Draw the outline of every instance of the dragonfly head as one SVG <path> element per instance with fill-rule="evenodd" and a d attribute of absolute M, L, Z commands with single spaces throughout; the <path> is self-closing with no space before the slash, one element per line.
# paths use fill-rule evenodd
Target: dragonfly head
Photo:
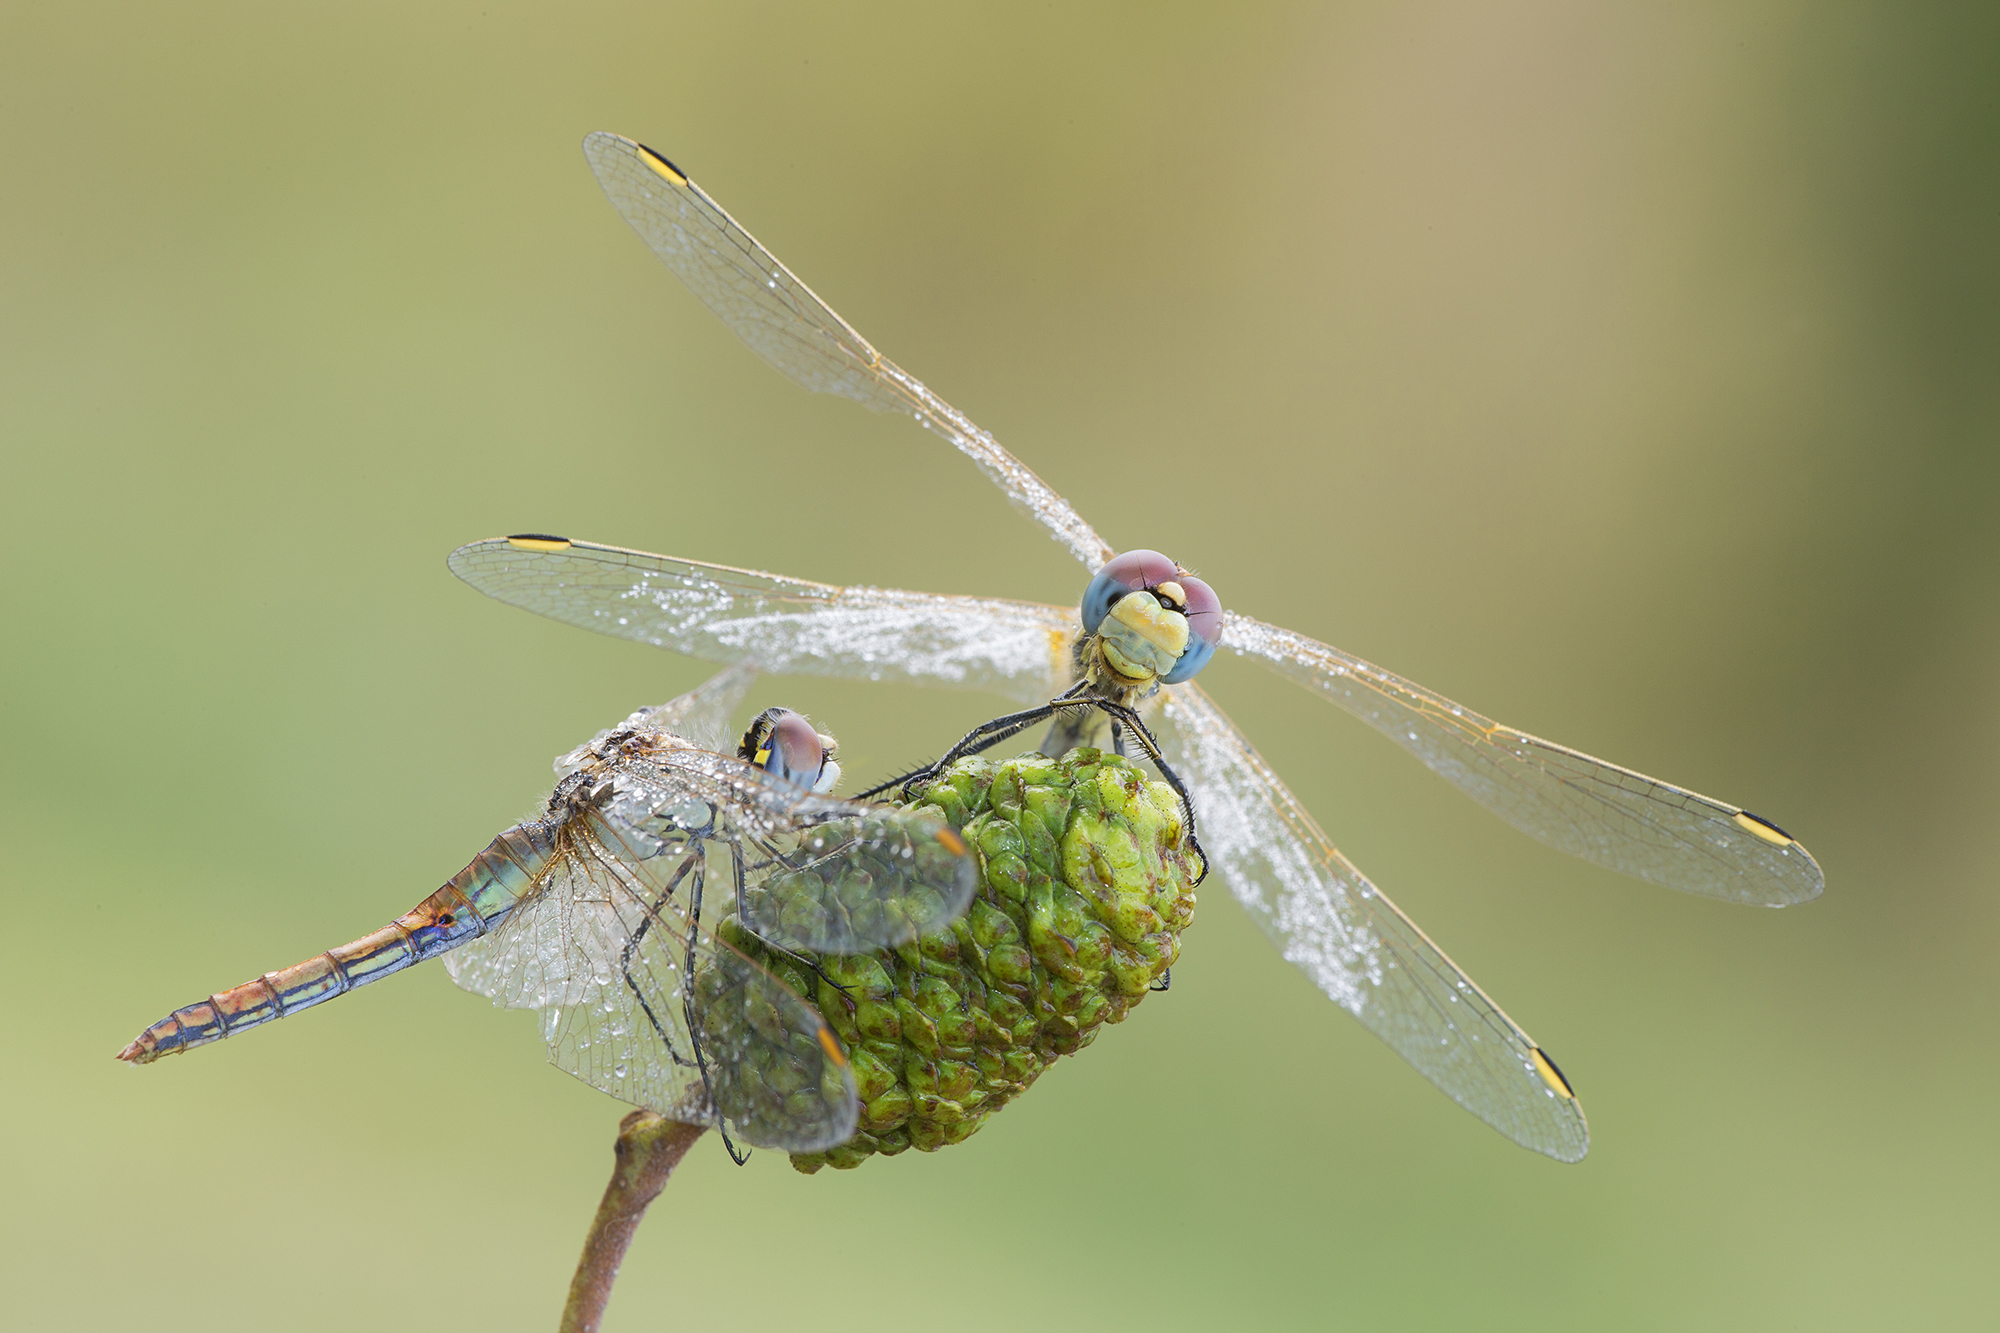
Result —
<path fill-rule="evenodd" d="M 1222 607 L 1213 589 L 1171 559 L 1153 550 L 1134 550 L 1116 556 L 1098 571 L 1084 594 L 1080 609 L 1084 632 L 1095 637 L 1102 660 L 1113 671 L 1133 684 L 1155 680 L 1172 685 L 1194 677 L 1212 658 L 1222 630 Z"/>
<path fill-rule="evenodd" d="M 817 732 L 807 718 L 795 711 L 775 706 L 758 715 L 744 734 L 738 752 L 742 759 L 780 778 L 821 794 L 831 792 L 842 771 L 836 760 L 838 745 L 832 737 Z"/>

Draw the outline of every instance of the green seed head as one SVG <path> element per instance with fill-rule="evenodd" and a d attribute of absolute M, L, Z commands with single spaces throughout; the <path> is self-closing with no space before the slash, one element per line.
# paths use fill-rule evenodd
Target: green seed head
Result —
<path fill-rule="evenodd" d="M 983 880 L 970 909 L 947 929 L 871 955 L 795 958 L 766 950 L 740 928 L 729 934 L 801 995 L 813 999 L 849 1054 L 861 1103 L 860 1127 L 849 1142 L 833 1150 L 791 1156 L 799 1171 L 856 1167 L 878 1152 L 931 1151 L 963 1141 L 1059 1058 L 1090 1044 L 1104 1023 L 1120 1022 L 1176 959 L 1181 932 L 1191 923 L 1200 861 L 1187 842 L 1178 797 L 1121 758 L 1084 746 L 1056 761 L 1034 753 L 998 764 L 977 756 L 961 760 L 936 778 L 910 805 L 935 808 L 978 852 Z M 771 1097 L 813 1097 L 821 1090 L 783 1087 L 782 1070 L 736 1074 L 764 1079 Z"/>

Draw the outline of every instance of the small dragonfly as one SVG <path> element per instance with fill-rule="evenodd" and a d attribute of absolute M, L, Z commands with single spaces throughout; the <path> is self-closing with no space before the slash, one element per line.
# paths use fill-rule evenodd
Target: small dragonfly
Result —
<path fill-rule="evenodd" d="M 1516 828 L 1567 853 L 1667 887 L 1739 903 L 1782 907 L 1818 896 L 1823 876 L 1804 846 L 1768 819 L 1503 725 L 1331 645 L 1221 607 L 1210 590 L 1155 551 L 1115 553 L 1069 503 L 978 426 L 876 350 L 665 156 L 619 135 L 593 133 L 583 151 L 613 205 L 672 271 L 752 349 L 799 385 L 914 418 L 967 455 L 1003 493 L 1094 574 L 1080 607 L 823 583 L 544 535 L 491 539 L 460 548 L 449 560 L 459 577 L 497 599 L 575 625 L 725 663 L 754 663 L 768 671 L 981 688 L 1020 700 L 1041 716 L 1074 690 L 1092 694 L 1110 620 L 1137 632 L 1144 655 L 1130 699 L 1164 720 L 1158 755 L 1191 791 L 1212 866 L 1286 957 L 1451 1098 L 1519 1144 L 1569 1162 L 1588 1151 L 1588 1125 L 1572 1088 L 1550 1058 L 1336 847 L 1192 676 L 1218 646 L 1255 659 L 1372 725 Z M 1085 725 L 1070 708 L 1049 743 L 1072 739 Z M 1124 620 L 1112 615 L 1134 593 L 1147 595 Z"/>
<path fill-rule="evenodd" d="M 671 703 L 643 710 L 555 761 L 560 778 L 541 817 L 515 824 L 415 909 L 370 935 L 183 1008 L 154 1024 L 118 1054 L 137 1065 L 233 1036 L 441 955 L 454 982 L 505 1007 L 540 1010 L 551 1062 L 586 1083 L 675 1120 L 718 1127 L 729 1141 L 793 1151 L 818 1151 L 847 1141 L 859 1108 L 847 1055 L 816 1009 L 704 921 L 705 892 L 766 943 L 778 949 L 851 954 L 902 943 L 950 922 L 965 910 L 977 885 L 975 858 L 954 831 L 933 816 L 831 798 L 839 772 L 834 743 L 791 710 L 768 709 L 753 722 L 735 755 L 704 748 L 680 733 L 718 733 L 755 674 L 735 666 Z"/>

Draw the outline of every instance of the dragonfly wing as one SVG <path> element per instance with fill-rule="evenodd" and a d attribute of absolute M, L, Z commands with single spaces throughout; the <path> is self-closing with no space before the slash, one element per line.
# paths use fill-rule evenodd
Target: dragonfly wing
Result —
<path fill-rule="evenodd" d="M 586 864 L 577 859 L 567 837 L 559 830 L 554 836 L 557 848 L 513 911 L 489 933 L 469 941 L 444 956 L 445 967 L 457 985 L 507 1008 L 550 1010 L 585 1004 L 610 985 L 625 938 L 625 928 L 608 906 L 609 898 Z"/>
<path fill-rule="evenodd" d="M 629 717 L 625 725 L 633 728 L 673 733 L 703 743 L 712 736 L 719 742 L 726 737 L 730 716 L 742 703 L 757 673 L 753 666 L 739 664 L 728 667 L 692 690 L 664 704 L 641 709 Z"/>
<path fill-rule="evenodd" d="M 1372 725 L 1510 824 L 1559 850 L 1667 887 L 1744 904 L 1783 906 L 1818 897 L 1824 884 L 1819 866 L 1802 845 L 1774 825 L 1735 807 L 1507 727 L 1361 659 L 1294 632 L 1229 612 L 1225 619 L 1223 645 L 1256 658 Z"/>
<path fill-rule="evenodd" d="M 978 867 L 970 848 L 938 814 L 817 796 L 729 756 L 685 747 L 636 758 L 615 777 L 615 791 L 604 800 L 604 815 L 620 829 L 619 853 L 651 881 L 662 880 L 653 863 L 692 831 L 716 847 L 727 846 L 727 881 L 708 884 L 725 911 L 736 910 L 761 939 L 782 948 L 846 954 L 897 945 L 948 926 L 965 912 L 977 887 Z"/>
<path fill-rule="evenodd" d="M 619 731 L 666 731 L 713 749 L 725 749 L 729 743 L 728 726 L 732 713 L 741 704 L 757 674 L 754 667 L 738 664 L 724 669 L 693 690 L 666 703 L 637 710 L 616 727 L 599 731 L 590 741 L 555 759 L 554 768 L 559 777 L 577 770 L 594 760 L 599 745 Z"/>
<path fill-rule="evenodd" d="M 1065 500 L 982 429 L 887 359 L 665 157 L 618 135 L 596 131 L 583 140 L 584 154 L 611 203 L 664 263 L 753 350 L 795 382 L 811 391 L 838 394 L 876 410 L 908 414 L 968 455 L 1014 504 L 1046 527 L 1055 538 L 1094 571 L 1113 551 Z"/>
<path fill-rule="evenodd" d="M 1581 1160 L 1588 1148 L 1587 1122 L 1571 1090 L 1535 1043 L 1330 843 L 1280 780 L 1207 695 L 1192 683 L 1169 687 L 1163 703 L 1168 757 L 1192 789 L 1202 840 L 1216 872 L 1288 959 L 1453 1100 L 1517 1143 L 1562 1161 Z"/>
<path fill-rule="evenodd" d="M 860 587 L 847 588 L 591 543 L 549 538 L 493 538 L 453 551 L 448 565 L 461 579 L 496 599 L 563 622 L 718 662 L 749 663 L 769 672 L 945 684 L 988 689 L 1025 702 L 1043 703 L 1069 681 L 1071 644 L 1079 631 L 1075 610 L 1035 603 Z"/>
<path fill-rule="evenodd" d="M 540 889 L 492 933 L 445 956 L 454 982 L 504 1005 L 539 1010 L 552 1063 L 594 1087 L 687 1124 L 720 1124 L 745 1143 L 791 1151 L 815 1151 L 847 1141 L 858 1113 L 851 1068 L 817 1011 L 767 970 L 701 926 L 697 906 L 711 848 L 698 839 L 683 839 L 655 854 L 643 875 L 626 859 L 625 834 L 600 815 L 572 819 Z"/>

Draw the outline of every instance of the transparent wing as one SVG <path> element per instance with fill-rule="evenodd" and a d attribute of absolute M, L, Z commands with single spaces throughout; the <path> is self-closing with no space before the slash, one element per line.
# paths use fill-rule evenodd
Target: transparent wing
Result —
<path fill-rule="evenodd" d="M 638 710 L 627 719 L 625 725 L 634 729 L 668 732 L 705 744 L 712 736 L 717 743 L 708 747 L 719 749 L 727 736 L 730 717 L 742 703 L 757 673 L 753 666 L 733 664 L 692 690 L 664 704 Z"/>
<path fill-rule="evenodd" d="M 728 725 L 731 714 L 741 704 L 757 674 L 753 666 L 737 665 L 726 668 L 689 692 L 666 703 L 636 710 L 616 727 L 599 731 L 590 741 L 555 759 L 552 767 L 560 777 L 586 766 L 595 756 L 598 747 L 617 731 L 647 731 L 670 732 L 709 749 L 724 750 L 729 742 Z"/>
<path fill-rule="evenodd" d="M 596 131 L 583 140 L 584 154 L 611 203 L 665 264 L 754 351 L 794 381 L 811 391 L 840 394 L 875 410 L 909 414 L 970 457 L 1010 500 L 1094 571 L 1113 551 L 1065 500 L 983 430 L 883 356 L 665 157 L 622 136 Z"/>
<path fill-rule="evenodd" d="M 1519 830 L 1570 854 L 1667 887 L 1746 904 L 1781 906 L 1812 900 L 1824 887 L 1820 867 L 1801 844 L 1773 824 L 1732 806 L 1502 725 L 1400 677 L 1314 639 L 1229 612 L 1221 642 L 1242 654 L 1255 657 L 1369 723 Z"/>
<path fill-rule="evenodd" d="M 688 1124 L 722 1124 L 744 1143 L 790 1151 L 815 1151 L 850 1138 L 859 1112 L 852 1075 L 844 1054 L 815 1009 L 751 959 L 700 927 L 697 906 L 708 857 L 703 843 L 688 839 L 641 874 L 605 846 L 618 835 L 599 817 L 570 821 L 540 885 L 495 931 L 445 956 L 456 984 L 508 1006 L 540 1010 L 551 1062 L 590 1085 Z"/>
<path fill-rule="evenodd" d="M 672 890 L 655 861 L 671 870 L 685 840 L 697 837 L 726 852 L 728 880 L 709 889 L 724 894 L 723 909 L 739 912 L 760 938 L 781 948 L 852 954 L 904 943 L 947 926 L 965 912 L 977 887 L 977 860 L 946 822 L 930 814 L 815 795 L 730 756 L 682 747 L 633 758 L 615 772 L 611 787 L 597 798 L 613 832 L 600 840 L 647 879 Z"/>
<path fill-rule="evenodd" d="M 494 538 L 462 546 L 448 558 L 453 573 L 487 595 L 562 622 L 724 663 L 751 662 L 764 671 L 875 680 L 901 680 L 985 688 L 1028 703 L 1044 702 L 1068 682 L 1070 645 L 1079 630 L 1075 610 L 1034 603 L 860 587 L 848 588 L 560 538 Z"/>
<path fill-rule="evenodd" d="M 1201 837 L 1214 869 L 1290 961 L 1456 1102 L 1517 1143 L 1562 1161 L 1581 1160 L 1588 1148 L 1587 1121 L 1571 1090 L 1535 1043 L 1329 842 L 1297 801 L 1208 696 L 1192 683 L 1167 688 L 1162 707 L 1169 728 L 1162 738 L 1169 759 L 1193 791 Z"/>

